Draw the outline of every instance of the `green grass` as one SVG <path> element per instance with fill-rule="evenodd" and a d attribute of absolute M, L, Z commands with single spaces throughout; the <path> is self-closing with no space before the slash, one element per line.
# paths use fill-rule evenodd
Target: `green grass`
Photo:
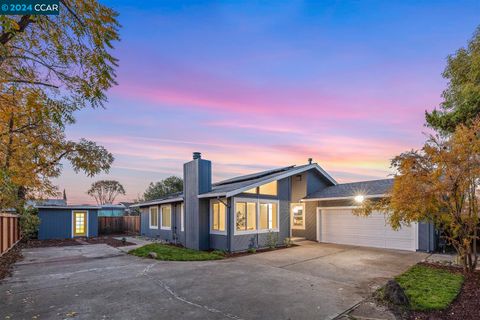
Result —
<path fill-rule="evenodd" d="M 421 265 L 416 265 L 395 279 L 405 291 L 406 294 L 410 301 L 410 308 L 413 310 L 427 311 L 428 310 L 438 310 L 447 308 L 456 297 L 460 291 L 464 279 L 462 275 L 449 272 L 449 271 L 432 268 Z"/>
<path fill-rule="evenodd" d="M 133 250 L 129 251 L 130 254 L 141 257 L 147 257 L 150 252 L 155 252 L 157 255 L 157 260 L 175 261 L 194 261 L 217 260 L 225 258 L 220 252 L 212 252 L 200 251 L 169 245 L 155 243 L 153 244 L 149 244 Z"/>

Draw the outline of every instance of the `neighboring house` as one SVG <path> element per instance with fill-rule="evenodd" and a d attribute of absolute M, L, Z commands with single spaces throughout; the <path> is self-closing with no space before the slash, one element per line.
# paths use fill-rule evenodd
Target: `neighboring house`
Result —
<path fill-rule="evenodd" d="M 366 218 L 353 215 L 352 211 L 362 198 L 381 199 L 392 185 L 392 179 L 378 180 L 344 184 L 339 184 L 317 164 L 310 161 L 305 165 L 284 167 L 212 183 L 212 175 L 211 162 L 201 158 L 200 152 L 193 155 L 193 160 L 183 165 L 184 191 L 167 197 L 131 205 L 141 209 L 141 234 L 147 236 L 180 243 L 189 248 L 200 250 L 216 249 L 234 252 L 267 246 L 268 239 L 276 239 L 279 245 L 288 237 L 299 237 L 314 241 L 397 249 L 433 251 L 434 236 L 433 227 L 427 224 L 414 224 L 402 227 L 399 231 L 392 230 L 385 221 L 385 216 L 377 212 Z"/>
<path fill-rule="evenodd" d="M 63 239 L 77 237 L 96 237 L 98 234 L 98 217 L 97 213 L 100 208 L 101 207 L 85 205 L 37 205 L 38 213 L 40 220 L 38 235 L 39 240 L 54 239 Z"/>
<path fill-rule="evenodd" d="M 46 199 L 42 200 L 28 200 L 26 203 L 27 206 L 63 206 L 67 205 L 67 203 L 66 199 Z"/>
<path fill-rule="evenodd" d="M 104 204 L 106 205 L 101 205 L 101 207 L 98 211 L 98 216 L 101 217 L 116 217 L 125 215 L 126 211 L 126 209 L 125 205 L 121 204 L 116 205 L 112 204 Z"/>

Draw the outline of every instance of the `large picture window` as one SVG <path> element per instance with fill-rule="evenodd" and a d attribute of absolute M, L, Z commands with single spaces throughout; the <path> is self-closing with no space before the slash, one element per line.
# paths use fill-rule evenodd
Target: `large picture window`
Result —
<path fill-rule="evenodd" d="M 260 202 L 259 207 L 259 229 L 262 230 L 274 230 L 278 229 L 277 204 L 278 203 L 266 203 Z"/>
<path fill-rule="evenodd" d="M 166 230 L 171 230 L 171 215 L 172 211 L 171 209 L 171 205 L 161 206 L 161 229 Z"/>
<path fill-rule="evenodd" d="M 158 207 L 150 207 L 149 210 L 149 225 L 150 229 L 158 229 Z"/>
<path fill-rule="evenodd" d="M 251 231 L 256 230 L 256 214 L 257 202 L 236 202 L 235 206 L 236 216 L 236 231 Z"/>
<path fill-rule="evenodd" d="M 305 229 L 305 207 L 303 203 L 292 203 L 291 206 L 291 219 L 292 229 Z"/>
<path fill-rule="evenodd" d="M 211 203 L 211 232 L 214 233 L 222 233 L 222 234 L 226 232 L 226 208 L 225 204 L 220 201 L 215 201 Z"/>

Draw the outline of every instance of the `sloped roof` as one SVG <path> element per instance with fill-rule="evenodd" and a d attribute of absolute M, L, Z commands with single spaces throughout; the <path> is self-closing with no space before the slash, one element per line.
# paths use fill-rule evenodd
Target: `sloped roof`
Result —
<path fill-rule="evenodd" d="M 141 202 L 134 204 L 130 205 L 130 207 L 137 207 L 150 205 L 161 204 L 166 203 L 179 202 L 183 201 L 183 192 L 177 192 L 157 199 Z"/>
<path fill-rule="evenodd" d="M 267 183 L 285 178 L 312 169 L 316 169 L 328 180 L 333 184 L 337 182 L 317 164 L 306 164 L 308 165 L 292 166 L 270 170 L 254 174 L 233 178 L 228 180 L 213 184 L 210 192 L 199 195 L 199 198 L 204 198 L 222 196 L 230 197 L 250 189 Z"/>
<path fill-rule="evenodd" d="M 383 179 L 377 180 L 365 181 L 350 183 L 339 184 L 325 188 L 316 192 L 311 194 L 304 198 L 304 200 L 324 200 L 331 199 L 352 198 L 357 195 L 372 196 L 379 196 L 383 195 L 388 192 L 393 185 L 393 179 Z"/>
<path fill-rule="evenodd" d="M 273 169 L 251 174 L 240 176 L 225 180 L 212 184 L 212 190 L 207 193 L 200 194 L 198 198 L 223 197 L 229 197 L 263 184 L 281 179 L 293 175 L 298 174 L 311 169 L 315 169 L 334 185 L 337 182 L 316 163 L 304 165 L 296 166 L 295 165 Z M 159 199 L 135 204 L 131 207 L 137 207 L 157 204 L 168 203 L 183 201 L 183 193 L 179 192 Z"/>

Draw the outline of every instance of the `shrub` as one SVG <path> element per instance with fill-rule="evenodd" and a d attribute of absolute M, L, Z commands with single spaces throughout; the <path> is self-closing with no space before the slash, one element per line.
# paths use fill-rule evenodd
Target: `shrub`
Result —
<path fill-rule="evenodd" d="M 293 242 L 291 238 L 289 237 L 288 237 L 284 239 L 284 245 L 287 247 L 291 247 L 293 244 Z"/>
<path fill-rule="evenodd" d="M 267 235 L 266 244 L 268 248 L 273 249 L 277 247 L 278 239 L 278 234 L 275 232 L 269 231 Z"/>

